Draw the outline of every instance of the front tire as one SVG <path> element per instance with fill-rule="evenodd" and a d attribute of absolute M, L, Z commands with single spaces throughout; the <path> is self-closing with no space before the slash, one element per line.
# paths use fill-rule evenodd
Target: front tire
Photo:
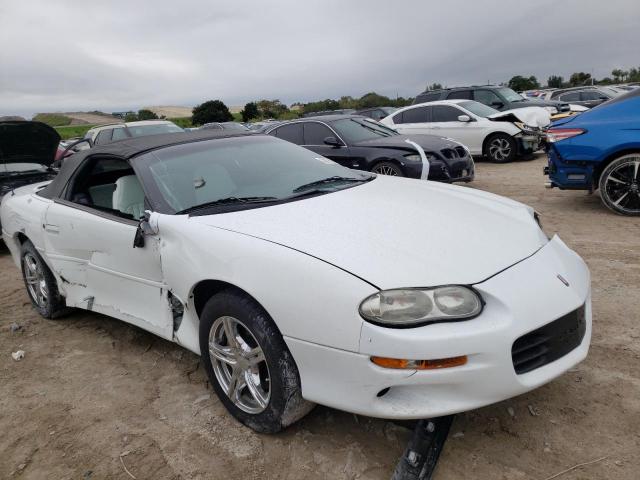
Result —
<path fill-rule="evenodd" d="M 515 159 L 517 152 L 517 147 L 515 139 L 510 135 L 502 133 L 492 134 L 486 141 L 484 149 L 484 155 L 492 161 L 496 163 L 507 163 L 512 161 Z"/>
<path fill-rule="evenodd" d="M 216 393 L 229 412 L 242 423 L 260 433 L 275 433 L 306 415 L 315 405 L 302 399 L 299 373 L 292 356 L 275 324 L 268 314 L 260 305 L 247 295 L 234 289 L 229 289 L 212 296 L 205 306 L 201 315 L 199 332 L 202 357 L 206 372 Z"/>
<path fill-rule="evenodd" d="M 32 304 L 39 314 L 45 318 L 51 319 L 59 317 L 70 311 L 65 305 L 64 298 L 60 295 L 55 277 L 31 242 L 28 240 L 21 245 L 21 268 L 26 289 Z"/>
<path fill-rule="evenodd" d="M 401 169 L 395 164 L 391 162 L 383 161 L 376 164 L 371 171 L 374 173 L 384 175 L 403 177 L 405 176 Z"/>
<path fill-rule="evenodd" d="M 605 168 L 600 177 L 599 184 L 600 194 L 604 205 L 618 214 L 630 216 L 640 216 L 640 153 L 634 153 L 621 156 L 614 160 Z"/>

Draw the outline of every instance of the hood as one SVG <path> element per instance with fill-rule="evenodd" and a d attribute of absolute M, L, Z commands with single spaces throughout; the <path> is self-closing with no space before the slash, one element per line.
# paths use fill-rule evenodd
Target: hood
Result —
<path fill-rule="evenodd" d="M 408 139 L 416 143 L 426 151 L 437 152 L 446 148 L 454 148 L 462 145 L 450 139 L 434 135 L 418 134 L 404 135 L 401 134 L 388 137 L 381 137 L 369 140 L 354 143 L 351 145 L 359 147 L 386 148 L 406 150 L 415 153 L 415 148 L 405 141 Z"/>
<path fill-rule="evenodd" d="M 34 121 L 9 121 L 0 123 L 0 164 L 29 164 L 34 163 L 49 166 L 54 162 L 60 137 L 55 129 L 43 123 Z"/>
<path fill-rule="evenodd" d="M 531 208 L 505 198 L 473 189 L 410 179 L 379 176 L 370 182 L 333 193 L 279 205 L 224 214 L 191 217 L 189 221 L 242 233 L 283 245 L 318 258 L 354 274 L 380 288 L 411 287 L 478 283 L 536 252 L 548 241 L 535 222 Z"/>
<path fill-rule="evenodd" d="M 521 122 L 530 126 L 542 128 L 546 127 L 551 123 L 550 114 L 546 109 L 536 106 L 534 107 L 529 107 L 507 110 L 490 115 L 488 118 L 493 121 Z"/>

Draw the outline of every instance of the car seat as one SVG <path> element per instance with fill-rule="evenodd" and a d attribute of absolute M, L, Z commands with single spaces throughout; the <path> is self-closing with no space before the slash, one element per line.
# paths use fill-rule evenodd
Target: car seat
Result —
<path fill-rule="evenodd" d="M 132 215 L 136 219 L 141 218 L 144 214 L 144 193 L 138 179 L 135 175 L 129 175 L 118 178 L 115 183 L 116 187 L 113 193 L 113 209 L 117 210 L 124 213 Z"/>

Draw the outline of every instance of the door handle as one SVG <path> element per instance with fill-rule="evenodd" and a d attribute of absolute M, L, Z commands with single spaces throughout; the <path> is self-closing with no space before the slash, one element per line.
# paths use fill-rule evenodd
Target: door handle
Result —
<path fill-rule="evenodd" d="M 60 229 L 59 226 L 51 224 L 45 224 L 44 226 L 46 232 L 54 234 L 58 234 L 60 233 Z"/>

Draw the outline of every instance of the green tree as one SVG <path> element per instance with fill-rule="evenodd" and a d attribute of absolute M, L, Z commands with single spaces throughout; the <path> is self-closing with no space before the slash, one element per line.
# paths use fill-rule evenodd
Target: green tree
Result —
<path fill-rule="evenodd" d="M 160 118 L 152 111 L 147 109 L 141 109 L 140 111 L 139 109 L 137 116 L 139 121 L 146 120 L 151 120 Z"/>
<path fill-rule="evenodd" d="M 259 114 L 258 108 L 255 102 L 250 102 L 245 105 L 244 109 L 240 112 L 243 120 L 243 122 L 247 122 L 254 118 L 258 118 Z"/>
<path fill-rule="evenodd" d="M 427 91 L 437 90 L 441 90 L 443 88 L 441 83 L 433 83 L 429 85 L 427 85 L 426 90 Z"/>
<path fill-rule="evenodd" d="M 562 88 L 564 83 L 564 80 L 562 76 L 552 75 L 548 78 L 547 83 L 547 87 L 550 88 Z"/>
<path fill-rule="evenodd" d="M 304 105 L 303 109 L 304 113 L 313 113 L 321 111 L 336 110 L 340 108 L 340 105 L 338 101 L 331 99 L 327 99 L 319 101 L 311 102 Z"/>
<path fill-rule="evenodd" d="M 257 102 L 257 106 L 260 113 L 263 118 L 278 118 L 282 114 L 288 111 L 288 107 L 280 102 L 279 100 L 270 100 L 264 99 Z"/>
<path fill-rule="evenodd" d="M 583 72 L 575 72 L 570 76 L 569 83 L 572 86 L 581 86 L 589 84 L 591 81 L 591 74 Z"/>
<path fill-rule="evenodd" d="M 221 100 L 210 100 L 193 108 L 192 113 L 192 123 L 195 125 L 201 125 L 212 122 L 219 122 L 232 121 L 233 117 L 228 108 Z"/>
<path fill-rule="evenodd" d="M 392 100 L 388 97 L 378 94 L 374 92 L 369 92 L 361 97 L 357 102 L 358 108 L 367 108 L 383 106 L 388 106 L 392 104 Z"/>
<path fill-rule="evenodd" d="M 138 121 L 138 116 L 137 114 L 133 112 L 130 112 L 126 114 L 124 120 L 126 122 L 131 122 Z"/>
<path fill-rule="evenodd" d="M 339 99 L 338 104 L 339 102 L 339 108 L 344 109 L 353 109 L 357 108 L 357 100 L 350 96 L 343 96 Z"/>
<path fill-rule="evenodd" d="M 519 75 L 516 75 L 509 80 L 508 85 L 510 88 L 516 91 L 522 91 L 531 90 L 535 89 L 540 88 L 540 84 L 535 76 L 524 77 Z"/>

